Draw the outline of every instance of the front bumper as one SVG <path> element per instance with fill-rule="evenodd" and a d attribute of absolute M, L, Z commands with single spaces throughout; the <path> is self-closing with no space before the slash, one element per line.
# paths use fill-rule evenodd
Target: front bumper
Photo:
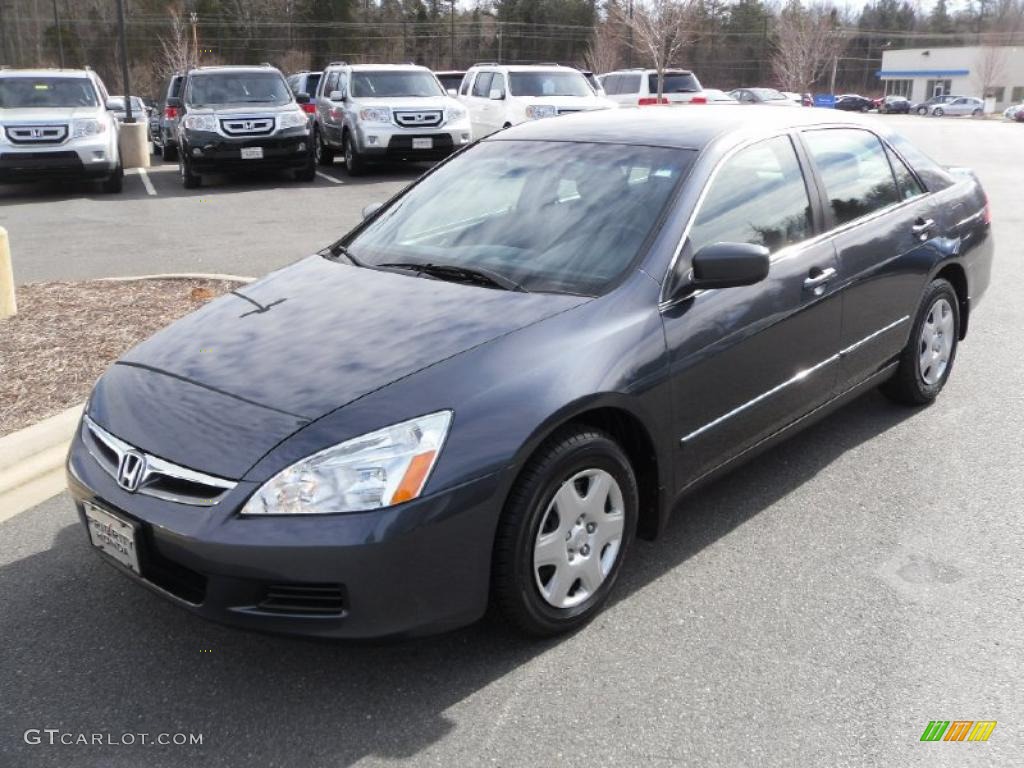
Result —
<path fill-rule="evenodd" d="M 70 140 L 58 145 L 15 145 L 11 143 L 0 144 L 0 181 L 29 181 L 52 178 L 72 178 L 98 179 L 107 177 L 116 170 L 118 159 L 115 144 L 106 137 Z"/>
<path fill-rule="evenodd" d="M 264 137 L 229 138 L 213 133 L 191 131 L 186 133 L 182 152 L 186 153 L 195 172 L 228 172 L 252 169 L 296 169 L 304 167 L 312 162 L 312 140 L 308 130 L 296 129 Z M 241 149 L 262 147 L 263 157 L 259 159 L 241 159 Z"/>
<path fill-rule="evenodd" d="M 500 503 L 498 475 L 491 475 L 452 489 L 384 510 L 328 516 L 243 518 L 235 514 L 257 485 L 243 480 L 218 503 L 209 507 L 182 505 L 123 491 L 86 450 L 79 431 L 68 454 L 68 486 L 84 526 L 83 502 L 89 502 L 140 525 L 138 546 L 141 578 L 97 550 L 97 555 L 133 579 L 189 611 L 212 620 L 245 628 L 286 634 L 357 639 L 427 634 L 466 625 L 482 616 L 487 606 L 491 548 Z"/>
<path fill-rule="evenodd" d="M 358 124 L 356 130 L 356 142 L 359 153 L 371 159 L 392 160 L 440 160 L 471 142 L 471 130 L 468 120 L 461 120 L 444 126 L 433 128 L 405 128 L 390 124 L 364 123 Z M 425 139 L 430 139 L 431 146 L 427 148 L 414 147 Z"/>

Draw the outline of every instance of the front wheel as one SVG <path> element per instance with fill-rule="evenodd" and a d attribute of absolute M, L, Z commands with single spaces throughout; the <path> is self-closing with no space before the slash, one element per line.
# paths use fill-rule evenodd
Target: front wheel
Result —
<path fill-rule="evenodd" d="M 160 157 L 165 161 L 171 162 L 177 159 L 177 153 L 176 146 L 168 143 L 166 140 L 161 144 L 160 151 Z"/>
<path fill-rule="evenodd" d="M 351 176 L 357 176 L 365 173 L 365 161 L 356 148 L 350 134 L 346 132 L 343 137 L 343 144 L 344 160 L 347 173 Z"/>
<path fill-rule="evenodd" d="M 638 489 L 632 466 L 619 445 L 607 434 L 585 426 L 567 427 L 549 438 L 527 464 L 511 492 L 499 524 L 494 547 L 492 588 L 496 606 L 509 621 L 530 635 L 551 636 L 576 630 L 598 614 L 611 592 L 634 535 L 638 516 Z"/>
<path fill-rule="evenodd" d="M 124 173 L 123 166 L 119 163 L 114 172 L 102 182 L 102 190 L 106 193 L 116 194 L 123 192 L 123 183 Z"/>
<path fill-rule="evenodd" d="M 983 110 L 979 108 L 980 109 L 976 109 L 972 112 L 972 116 L 977 117 L 979 117 L 983 115 Z"/>
<path fill-rule="evenodd" d="M 179 169 L 184 189 L 194 189 L 201 187 L 201 176 L 193 172 L 191 162 L 184 147 L 179 156 Z"/>
<path fill-rule="evenodd" d="M 940 117 L 944 115 L 944 111 L 941 107 L 937 107 L 933 110 L 932 114 L 935 116 Z"/>
<path fill-rule="evenodd" d="M 302 182 L 311 182 L 315 180 L 316 170 L 316 162 L 312 155 L 311 155 L 306 165 L 295 171 L 295 180 Z"/>
<path fill-rule="evenodd" d="M 960 323 L 958 298 L 951 284 L 942 278 L 932 281 L 926 291 L 906 346 L 900 354 L 898 367 L 894 376 L 882 386 L 882 391 L 894 401 L 909 405 L 922 405 L 932 402 L 942 390 L 950 374 L 958 346 Z"/>

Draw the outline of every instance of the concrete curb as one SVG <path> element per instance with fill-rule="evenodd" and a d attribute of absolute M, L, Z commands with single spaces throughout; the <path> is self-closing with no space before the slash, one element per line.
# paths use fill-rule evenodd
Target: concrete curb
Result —
<path fill-rule="evenodd" d="M 93 278 L 98 281 L 121 282 L 129 282 L 158 279 L 199 279 L 232 281 L 250 283 L 258 279 L 254 277 L 215 273 L 166 273 L 162 274 L 155 274 L 135 276 Z"/>
<path fill-rule="evenodd" d="M 0 523 L 62 491 L 65 487 L 64 460 L 84 404 L 79 404 L 26 428 L 0 438 Z"/>

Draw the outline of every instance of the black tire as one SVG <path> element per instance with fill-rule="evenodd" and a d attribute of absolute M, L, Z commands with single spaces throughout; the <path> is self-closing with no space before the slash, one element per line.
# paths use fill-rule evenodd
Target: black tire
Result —
<path fill-rule="evenodd" d="M 917 109 L 917 114 L 921 116 L 924 116 L 928 114 L 928 109 L 924 107 L 921 107 Z"/>
<path fill-rule="evenodd" d="M 316 162 L 312 154 L 311 154 L 306 165 L 295 171 L 295 180 L 302 182 L 311 182 L 315 180 L 316 172 Z"/>
<path fill-rule="evenodd" d="M 202 182 L 201 175 L 194 173 L 187 153 L 181 152 L 179 159 L 179 169 L 184 189 L 195 189 L 200 187 Z"/>
<path fill-rule="evenodd" d="M 104 193 L 116 194 L 123 192 L 123 181 L 124 175 L 123 166 L 119 163 L 115 171 L 100 184 Z"/>
<path fill-rule="evenodd" d="M 982 116 L 983 114 L 983 110 L 979 108 L 974 110 L 973 109 L 972 116 L 977 117 Z"/>
<path fill-rule="evenodd" d="M 940 107 L 936 107 L 932 112 L 933 116 L 940 117 L 944 115 L 944 109 Z"/>
<path fill-rule="evenodd" d="M 589 427 L 569 425 L 546 440 L 525 466 L 510 493 L 498 525 L 492 563 L 492 594 L 494 604 L 507 620 L 522 631 L 535 636 L 552 636 L 574 631 L 588 622 L 598 614 L 613 588 L 634 536 L 638 517 L 638 493 L 635 475 L 627 457 L 617 443 L 605 433 Z M 619 486 L 623 503 L 623 528 L 617 556 L 597 589 L 576 606 L 562 608 L 549 604 L 541 594 L 534 570 L 534 545 L 555 494 L 569 478 L 586 469 L 597 469 L 609 473 Z M 572 582 L 575 591 L 581 583 L 578 579 Z M 601 555 L 595 552 L 589 557 Z"/>
<path fill-rule="evenodd" d="M 933 401 L 942 390 L 953 368 L 959 341 L 960 326 L 959 303 L 956 292 L 949 282 L 940 278 L 931 282 L 925 292 L 911 331 L 908 343 L 900 354 L 898 367 L 893 377 L 880 387 L 885 395 L 898 403 L 915 406 L 927 404 Z M 926 382 L 920 370 L 919 360 L 922 350 L 922 329 L 939 299 L 945 299 L 952 311 L 953 324 L 951 349 L 942 375 L 933 383 Z"/>
<path fill-rule="evenodd" d="M 351 140 L 350 135 L 347 131 L 343 134 L 342 147 L 346 170 L 349 176 L 359 176 L 366 172 L 366 163 L 363 157 L 361 156 Z"/>
<path fill-rule="evenodd" d="M 177 159 L 177 150 L 176 146 L 165 141 L 161 146 L 160 153 L 161 158 L 165 161 L 172 162 Z"/>
<path fill-rule="evenodd" d="M 322 135 L 319 129 L 314 129 L 314 151 L 316 163 L 321 166 L 329 166 L 333 165 L 335 157 L 334 150 L 328 146 L 323 140 Z"/>

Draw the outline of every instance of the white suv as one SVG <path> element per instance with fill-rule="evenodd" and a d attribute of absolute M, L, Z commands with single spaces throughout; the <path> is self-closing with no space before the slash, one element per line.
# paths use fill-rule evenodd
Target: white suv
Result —
<path fill-rule="evenodd" d="M 32 181 L 49 178 L 82 178 L 102 181 L 104 192 L 121 192 L 123 185 L 123 170 L 118 150 L 118 123 L 115 115 L 107 107 L 108 94 L 101 80 L 92 70 L 24 70 L 0 69 L 0 181 Z"/>
<path fill-rule="evenodd" d="M 459 98 L 468 110 L 474 139 L 478 139 L 502 129 L 527 121 L 575 112 L 611 108 L 618 106 L 607 99 L 597 95 L 579 70 L 559 65 L 520 65 L 476 64 L 468 70 L 459 88 Z"/>
<path fill-rule="evenodd" d="M 639 106 L 654 105 L 658 103 L 658 79 L 657 70 L 637 68 L 638 69 L 619 70 L 601 75 L 599 79 L 608 98 L 621 105 Z M 690 70 L 676 69 L 665 69 L 661 104 L 707 104 L 707 99 L 702 87 L 696 76 Z"/>

